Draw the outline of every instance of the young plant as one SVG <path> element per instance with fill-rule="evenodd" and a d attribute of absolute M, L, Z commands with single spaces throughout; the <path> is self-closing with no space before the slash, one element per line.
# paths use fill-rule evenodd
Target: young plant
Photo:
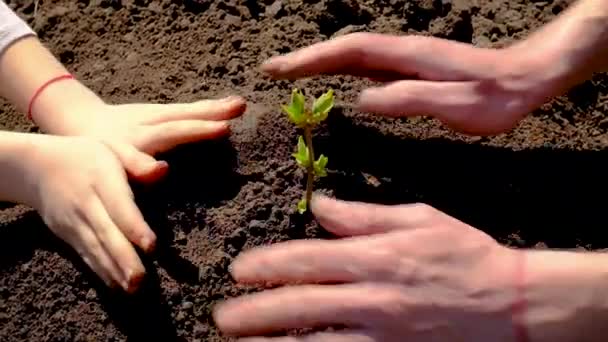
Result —
<path fill-rule="evenodd" d="M 289 120 L 299 128 L 303 130 L 303 137 L 301 134 L 298 139 L 297 150 L 293 155 L 298 165 L 306 170 L 307 176 L 306 195 L 301 199 L 297 205 L 298 213 L 303 214 L 307 209 L 312 197 L 314 179 L 327 176 L 326 167 L 328 162 L 328 158 L 322 154 L 315 161 L 315 155 L 312 140 L 312 132 L 315 126 L 324 121 L 327 117 L 334 104 L 333 89 L 329 90 L 313 101 L 312 108 L 307 108 L 305 98 L 300 89 L 293 89 L 291 96 L 291 101 L 289 105 L 283 105 L 282 109 L 288 116 Z"/>

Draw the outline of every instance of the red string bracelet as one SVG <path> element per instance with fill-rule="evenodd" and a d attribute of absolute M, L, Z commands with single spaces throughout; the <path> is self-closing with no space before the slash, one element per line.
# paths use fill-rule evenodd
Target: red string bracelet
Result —
<path fill-rule="evenodd" d="M 515 278 L 516 301 L 514 303 L 512 307 L 513 324 L 515 336 L 515 341 L 520 342 L 530 342 L 530 338 L 526 327 L 525 316 L 527 309 L 527 301 L 525 295 L 525 291 L 526 255 L 524 251 L 521 251 L 517 259 Z"/>
<path fill-rule="evenodd" d="M 27 116 L 29 120 L 32 120 L 32 108 L 35 101 L 42 92 L 51 84 L 61 80 L 69 79 L 73 79 L 75 77 L 74 76 L 70 74 L 66 74 L 64 75 L 58 76 L 51 79 L 47 81 L 38 88 L 30 100 L 28 107 L 28 112 Z"/>

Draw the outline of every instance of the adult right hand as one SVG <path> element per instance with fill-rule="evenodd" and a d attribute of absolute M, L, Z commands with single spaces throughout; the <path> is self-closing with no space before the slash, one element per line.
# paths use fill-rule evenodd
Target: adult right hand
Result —
<path fill-rule="evenodd" d="M 311 203 L 311 210 L 322 226 L 338 238 L 330 240 L 309 239 L 289 241 L 244 251 L 231 266 L 231 275 L 239 284 L 272 287 L 220 303 L 214 310 L 213 317 L 223 334 L 242 338 L 241 342 L 422 342 L 439 341 L 462 342 L 589 342 L 604 341 L 603 332 L 608 321 L 608 301 L 604 299 L 608 281 L 605 253 L 581 253 L 562 251 L 509 249 L 481 231 L 428 205 L 416 204 L 389 206 L 366 203 L 347 202 L 316 196 Z M 344 329 L 315 332 L 298 336 L 286 336 L 291 329 L 324 329 L 337 326 Z"/>
<path fill-rule="evenodd" d="M 556 76 L 558 71 L 541 58 L 543 53 L 537 53 L 519 46 L 501 49 L 483 48 L 458 42 L 426 36 L 395 36 L 371 33 L 353 33 L 307 47 L 289 54 L 271 58 L 261 68 L 274 78 L 293 79 L 320 74 L 345 74 L 392 81 L 384 86 L 367 89 L 361 93 L 358 103 L 361 110 L 391 116 L 429 115 L 464 133 L 483 135 L 501 133 L 515 126 L 519 120 L 561 90 Z"/>

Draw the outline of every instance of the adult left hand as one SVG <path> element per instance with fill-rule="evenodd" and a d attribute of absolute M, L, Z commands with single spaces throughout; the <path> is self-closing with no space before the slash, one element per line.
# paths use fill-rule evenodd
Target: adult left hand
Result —
<path fill-rule="evenodd" d="M 229 335 L 250 336 L 246 341 L 287 342 L 377 342 L 460 341 L 464 342 L 515 341 L 511 310 L 517 296 L 513 283 L 521 252 L 500 245 L 488 235 L 429 206 L 420 204 L 389 206 L 344 202 L 318 197 L 311 202 L 311 209 L 321 224 L 331 232 L 344 238 L 336 240 L 295 240 L 246 252 L 238 257 L 232 266 L 232 275 L 238 282 L 248 284 L 268 283 L 279 284 L 297 283 L 302 285 L 275 289 L 226 301 L 215 309 L 214 318 L 221 331 Z M 346 330 L 314 333 L 298 337 L 255 337 L 292 329 L 336 326 L 346 326 Z"/>

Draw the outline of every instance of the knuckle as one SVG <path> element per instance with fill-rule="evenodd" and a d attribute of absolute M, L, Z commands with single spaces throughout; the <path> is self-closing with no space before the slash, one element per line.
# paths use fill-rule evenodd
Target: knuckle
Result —
<path fill-rule="evenodd" d="M 370 39 L 372 36 L 372 34 L 368 32 L 355 32 L 349 34 L 345 36 L 344 35 L 345 39 L 349 39 L 352 43 L 362 43 L 366 40 Z"/>
<path fill-rule="evenodd" d="M 419 202 L 414 204 L 413 203 L 413 208 L 417 211 L 423 220 L 431 220 L 436 218 L 439 216 L 443 215 L 439 210 L 428 204 Z"/>
<path fill-rule="evenodd" d="M 373 269 L 372 275 L 371 275 L 374 280 L 392 281 L 400 281 L 402 277 L 401 274 L 402 264 L 401 257 L 397 250 L 388 246 L 384 248 L 379 248 L 368 252 L 368 267 Z"/>
<path fill-rule="evenodd" d="M 90 186 L 85 188 L 79 191 L 72 196 L 68 200 L 69 206 L 72 207 L 77 217 L 83 222 L 87 223 L 92 224 L 91 219 L 93 213 L 98 209 L 96 204 L 98 200 L 97 196 Z"/>
<path fill-rule="evenodd" d="M 367 46 L 369 41 L 372 37 L 372 34 L 367 32 L 356 32 L 347 35 L 343 37 L 346 44 L 344 45 L 348 47 L 348 54 L 350 55 L 350 59 L 356 63 L 361 63 L 365 62 L 366 55 L 366 51 L 365 47 Z"/>
<path fill-rule="evenodd" d="M 402 316 L 408 311 L 409 303 L 407 297 L 401 287 L 390 287 L 378 292 L 376 303 L 376 308 L 380 316 L 387 317 L 393 317 Z"/>

